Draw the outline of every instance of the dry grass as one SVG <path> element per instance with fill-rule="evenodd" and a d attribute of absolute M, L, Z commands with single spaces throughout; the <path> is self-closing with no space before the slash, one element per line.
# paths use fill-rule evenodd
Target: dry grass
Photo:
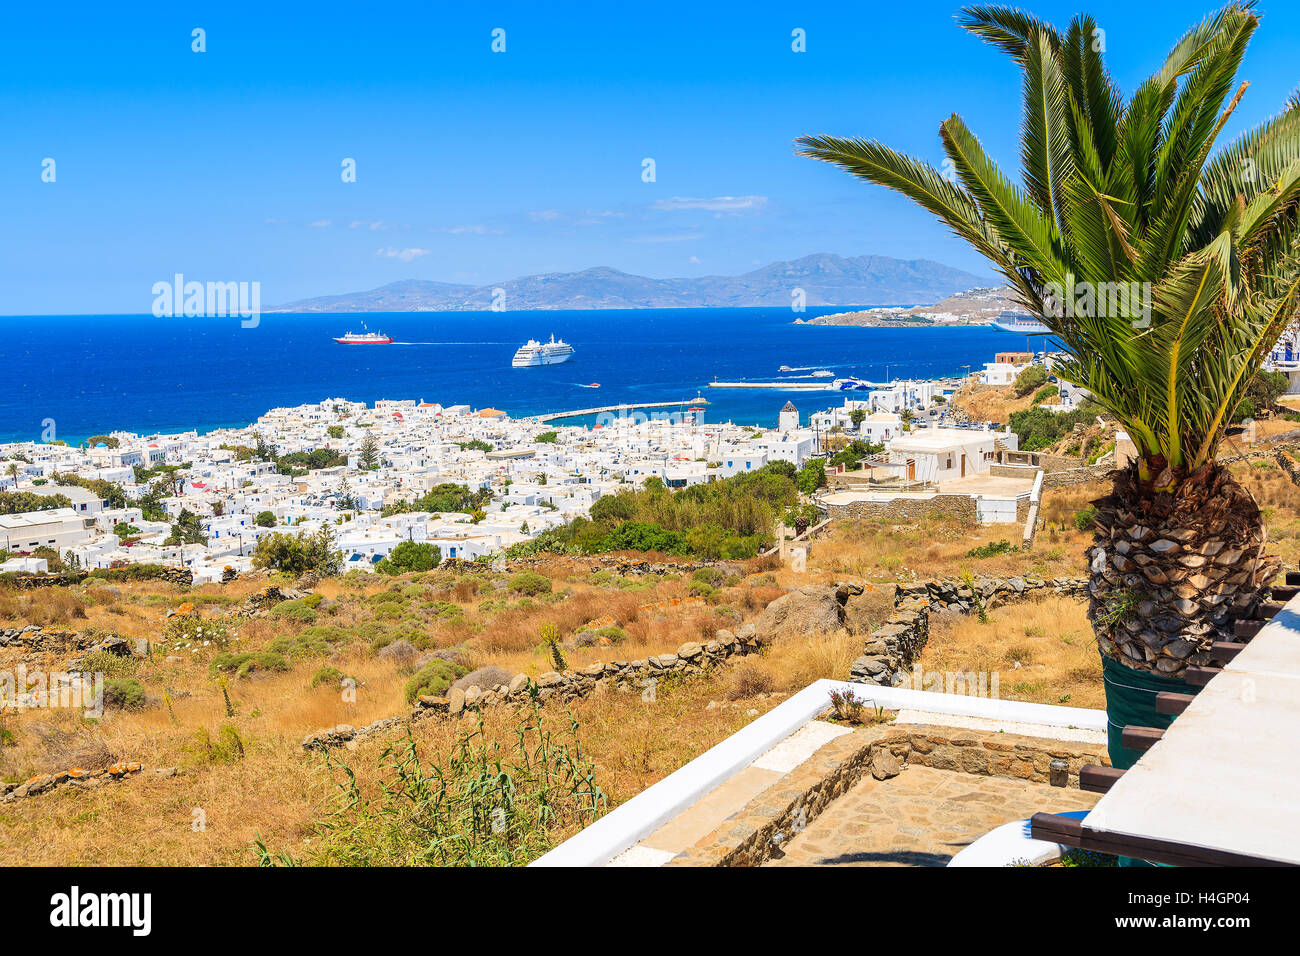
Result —
<path fill-rule="evenodd" d="M 247 864 L 254 861 L 248 844 L 259 831 L 273 849 L 309 856 L 314 826 L 331 809 L 334 787 L 320 760 L 300 750 L 303 735 L 339 723 L 358 725 L 406 711 L 404 687 L 416 664 L 441 648 L 470 668 L 492 665 L 537 676 L 553 666 L 539 633 L 543 623 L 557 626 L 571 668 L 600 660 L 645 658 L 752 619 L 789 587 L 854 578 L 873 584 L 869 617 L 884 619 L 892 606 L 892 583 L 898 579 L 1021 574 L 1049 577 L 1082 574 L 1089 533 L 1076 531 L 1072 515 L 1107 490 L 1101 484 L 1049 491 L 1043 507 L 1047 526 L 1033 550 L 983 558 L 968 557 L 971 548 L 1005 538 L 1018 545 L 1017 525 L 973 529 L 942 521 L 848 523 L 814 543 L 806 574 L 754 561 L 702 603 L 672 605 L 688 593 L 689 576 L 619 580 L 579 560 L 557 560 L 542 568 L 554 593 L 528 598 L 507 590 L 508 573 L 454 576 L 438 572 L 396 579 L 326 580 L 314 590 L 325 599 L 314 618 L 345 638 L 292 660 L 289 672 L 260 672 L 228 683 L 236 716 L 231 719 L 208 667 L 214 647 L 169 663 L 159 654 L 133 668 L 149 699 L 146 708 L 89 721 L 69 711 L 36 711 L 1 717 L 0 778 L 12 780 L 77 765 L 90 769 L 118 760 L 138 760 L 148 768 L 182 767 L 184 774 L 166 779 L 144 775 L 94 791 L 58 793 L 0 806 L 0 864 L 43 863 Z M 786 640 L 705 677 L 662 684 L 653 701 L 608 690 L 572 706 L 602 785 L 614 803 L 625 800 L 738 729 L 759 712 L 820 677 L 845 678 L 863 638 L 845 635 Z M 938 615 L 921 662 L 924 671 L 996 672 L 1002 697 L 1087 707 L 1104 707 L 1098 655 L 1081 601 L 1050 597 L 991 609 L 987 620 Z M 34 623 L 158 640 L 166 610 L 192 599 L 205 617 L 219 617 L 265 582 L 254 579 L 187 590 L 150 581 L 22 593 L 0 590 L 0 627 Z M 1273 547 L 1291 567 L 1300 559 L 1300 492 L 1277 467 L 1269 463 L 1234 467 L 1264 509 Z M 233 624 L 241 651 L 260 651 L 279 638 L 300 636 L 312 623 L 277 615 Z M 245 757 L 230 763 L 215 762 L 199 738 L 217 739 L 227 723 L 238 729 Z M 387 741 L 370 739 L 344 755 L 368 787 L 376 784 L 375 764 Z M 426 720 L 414 731 L 427 756 L 447 753 L 458 727 Z M 310 687 L 312 676 L 326 664 L 358 680 L 356 702 L 346 702 L 335 686 Z M 625 635 L 610 645 L 578 646 L 575 632 L 588 622 L 608 620 Z M 513 738 L 514 716 L 498 710 L 487 718 L 491 733 Z M 413 653 L 377 652 L 397 640 L 410 642 Z M 191 829 L 194 808 L 206 812 L 206 831 Z M 54 659 L 30 663 L 57 670 Z"/>
<path fill-rule="evenodd" d="M 0 865 L 247 865 L 255 862 L 251 843 L 259 833 L 271 849 L 309 858 L 315 824 L 332 810 L 341 773 L 325 771 L 321 757 L 304 754 L 296 736 L 277 731 L 263 719 L 240 717 L 235 722 L 245 747 L 245 758 L 232 764 L 199 763 L 179 777 L 160 779 L 144 775 L 85 794 L 60 791 L 35 799 L 0 806 Z M 709 680 L 664 681 L 652 702 L 636 694 L 605 692 L 574 704 L 570 711 L 580 725 L 580 740 L 598 768 L 597 780 L 613 807 L 641 791 L 753 720 L 749 710 L 765 711 L 781 701 L 780 695 L 747 702 L 745 707 L 709 707 L 717 690 Z M 167 764 L 198 727 L 214 730 L 224 720 L 209 708 L 187 709 L 180 725 L 106 729 L 105 737 L 130 750 L 150 768 Z M 369 740 L 339 755 L 357 774 L 363 789 L 373 794 L 381 775 L 377 770 L 386 741 Z M 463 723 L 423 721 L 412 730 L 423 754 L 430 759 L 449 752 Z M 507 744 L 514 738 L 515 716 L 497 708 L 485 720 L 488 736 Z M 203 811 L 204 829 L 195 830 L 196 810 Z M 564 723 L 562 713 L 551 713 L 552 722 Z"/>
<path fill-rule="evenodd" d="M 953 408 L 962 412 L 975 421 L 1009 422 L 1009 417 L 1013 412 L 1025 410 L 1032 406 L 1033 391 L 1021 398 L 1015 397 L 1012 386 L 992 388 L 975 388 L 970 385 L 964 385 L 954 396 L 951 403 Z"/>
<path fill-rule="evenodd" d="M 1105 708 L 1099 653 L 1086 614 L 1086 603 L 1076 599 L 1048 596 L 1040 600 L 1011 604 L 989 611 L 987 623 L 980 623 L 976 617 L 953 614 L 935 615 L 931 620 L 931 638 L 919 661 L 923 672 L 957 673 L 974 671 L 997 676 L 1000 698 L 1091 708 Z"/>
<path fill-rule="evenodd" d="M 892 519 L 864 519 L 839 525 L 812 544 L 808 573 L 815 579 L 829 581 L 846 576 L 879 584 L 934 578 L 959 579 L 967 569 L 978 576 L 1002 576 L 1025 575 L 1044 577 L 1076 575 L 1086 571 L 1084 552 L 1092 533 L 1075 530 L 1072 517 L 1063 527 L 1053 526 L 1040 533 L 1032 549 L 1020 550 L 1021 526 L 1012 524 L 971 528 L 956 520 L 930 519 L 903 521 Z M 988 557 L 969 557 L 971 549 L 1005 540 L 1017 550 Z M 1053 491 L 1044 495 L 1044 509 L 1051 507 L 1059 492 Z M 1064 505 L 1060 512 L 1073 513 Z"/>

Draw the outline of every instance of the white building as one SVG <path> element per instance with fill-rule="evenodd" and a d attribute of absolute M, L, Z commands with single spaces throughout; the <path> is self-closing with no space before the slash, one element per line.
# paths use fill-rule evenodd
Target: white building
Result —
<path fill-rule="evenodd" d="M 1000 441 L 1009 451 L 1018 449 L 1018 436 L 1011 432 L 977 429 L 930 427 L 917 429 L 890 442 L 887 446 L 888 461 L 905 466 L 905 478 L 909 481 L 941 482 L 988 472 L 996 457 L 996 443 Z"/>
<path fill-rule="evenodd" d="M 89 541 L 94 534 L 94 519 L 83 516 L 69 507 L 43 511 L 29 512 L 11 515 L 0 515 L 0 542 L 7 551 L 30 551 L 40 547 L 47 547 L 60 552 L 68 548 L 72 548 Z"/>
<path fill-rule="evenodd" d="M 936 390 L 936 383 L 928 381 L 899 380 L 881 389 L 873 389 L 868 394 L 868 403 L 872 411 L 892 412 L 897 413 L 907 409 L 918 411 L 929 408 L 933 403 Z"/>
<path fill-rule="evenodd" d="M 903 422 L 900 415 L 890 412 L 877 412 L 864 418 L 859 428 L 859 432 L 863 439 L 874 444 L 884 444 L 901 435 Z"/>

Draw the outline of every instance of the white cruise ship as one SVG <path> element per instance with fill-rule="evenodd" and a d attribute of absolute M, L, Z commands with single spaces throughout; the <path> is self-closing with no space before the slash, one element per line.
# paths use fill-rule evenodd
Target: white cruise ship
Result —
<path fill-rule="evenodd" d="M 512 367 L 519 368 L 558 364 L 568 361 L 574 353 L 573 347 L 562 340 L 557 341 L 552 334 L 549 342 L 543 343 L 531 339 L 524 345 L 518 349 L 513 358 Z"/>

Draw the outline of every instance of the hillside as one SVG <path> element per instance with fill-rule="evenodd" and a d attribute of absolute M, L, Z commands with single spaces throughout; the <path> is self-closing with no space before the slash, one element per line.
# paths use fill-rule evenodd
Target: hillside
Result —
<path fill-rule="evenodd" d="M 367 291 L 317 297 L 284 304 L 266 311 L 285 312 L 453 311 L 490 309 L 496 289 L 504 290 L 506 308 L 512 310 L 677 308 L 791 306 L 793 289 L 804 289 L 807 306 L 876 304 L 883 305 L 923 302 L 980 284 L 978 276 L 929 260 L 904 260 L 883 256 L 846 257 L 830 254 L 814 254 L 790 261 L 776 262 L 742 275 L 669 278 L 659 279 L 634 275 L 607 267 L 596 267 L 577 272 L 528 275 L 477 286 L 408 279 Z"/>

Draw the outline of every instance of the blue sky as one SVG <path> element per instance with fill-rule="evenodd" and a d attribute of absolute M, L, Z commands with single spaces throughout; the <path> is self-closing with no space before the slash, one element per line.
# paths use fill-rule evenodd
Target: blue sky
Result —
<path fill-rule="evenodd" d="M 1002 163 L 1014 170 L 1020 79 L 1007 58 L 955 26 L 952 3 L 809 3 L 454 4 L 10 4 L 0 27 L 0 314 L 147 312 L 153 283 L 183 271 L 188 279 L 261 282 L 263 304 L 362 289 L 407 277 L 482 284 L 522 274 L 606 266 L 653 276 L 728 274 L 815 252 L 932 258 L 987 275 L 981 260 L 904 200 L 792 153 L 793 137 L 810 131 L 874 137 L 939 163 L 938 123 L 958 111 Z M 1024 4 L 1061 26 L 1080 8 L 1092 12 L 1105 31 L 1110 68 L 1127 91 L 1156 66 L 1171 43 L 1211 4 L 1098 2 Z M 1270 1 L 1243 71 L 1253 83 L 1228 132 L 1270 115 L 1300 80 L 1295 58 L 1300 10 Z M 205 29 L 207 53 L 191 52 L 191 30 Z M 342 159 L 356 159 L 357 182 L 341 182 Z M 806 30 L 807 53 L 790 51 L 794 28 Z M 506 53 L 491 52 L 492 29 L 506 30 Z M 45 157 L 55 159 L 56 182 L 40 181 Z M 641 181 L 645 157 L 656 162 L 656 182 Z"/>

